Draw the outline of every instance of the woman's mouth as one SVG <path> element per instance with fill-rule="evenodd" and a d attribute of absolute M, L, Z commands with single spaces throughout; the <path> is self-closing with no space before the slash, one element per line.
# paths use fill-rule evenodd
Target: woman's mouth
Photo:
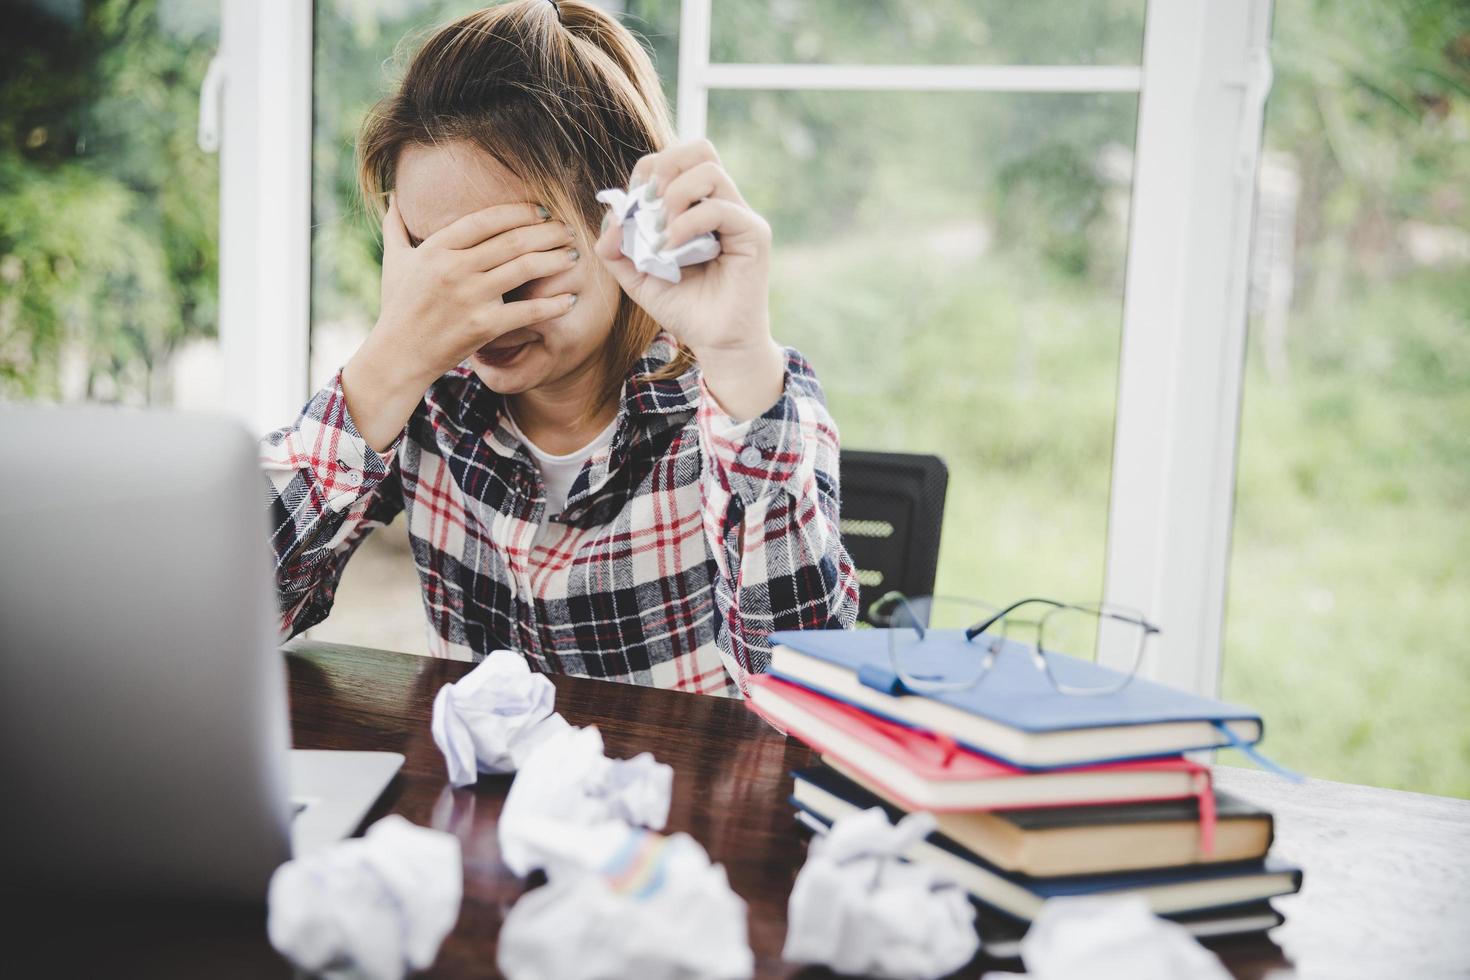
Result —
<path fill-rule="evenodd" d="M 500 368 L 508 367 L 515 362 L 534 341 L 526 341 L 518 344 L 501 346 L 486 345 L 476 352 L 476 358 L 488 366 Z"/>
<path fill-rule="evenodd" d="M 528 347 L 542 339 L 537 331 L 523 327 L 510 331 L 478 349 L 475 355 L 476 359 L 485 365 L 498 368 L 507 367 L 519 359 Z"/>

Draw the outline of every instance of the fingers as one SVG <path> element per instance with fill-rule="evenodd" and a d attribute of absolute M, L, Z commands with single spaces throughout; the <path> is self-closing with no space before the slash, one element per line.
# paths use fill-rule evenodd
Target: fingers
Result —
<path fill-rule="evenodd" d="M 594 243 L 594 253 L 605 260 L 611 261 L 621 256 L 621 243 L 623 235 L 621 223 L 615 220 L 612 212 L 608 211 L 604 215 L 601 233 Z"/>
<path fill-rule="evenodd" d="M 745 207 L 745 202 L 735 187 L 733 181 L 720 165 L 712 161 L 703 161 L 675 177 L 668 185 L 663 194 L 664 212 L 667 220 L 671 220 L 699 201 L 706 198 L 718 198 L 733 201 Z"/>
<path fill-rule="evenodd" d="M 385 252 L 412 248 L 408 233 L 397 207 L 394 195 L 390 194 L 388 208 L 384 215 L 382 223 L 382 233 Z"/>
<path fill-rule="evenodd" d="M 488 239 L 518 227 L 539 224 L 549 219 L 549 212 L 542 206 L 531 203 L 516 203 L 496 205 L 467 214 L 430 236 L 423 244 L 449 249 L 468 249 Z"/>
<path fill-rule="evenodd" d="M 736 250 L 741 240 L 768 244 L 771 236 L 769 225 L 758 214 L 742 204 L 728 200 L 711 198 L 689 208 L 668 222 L 665 231 L 665 247 L 672 249 L 703 233 L 716 231 L 720 236 L 723 251 L 730 252 Z"/>
<path fill-rule="evenodd" d="M 516 329 L 556 318 L 565 314 L 576 304 L 577 296 L 569 291 L 557 294 L 505 303 L 485 304 L 475 314 L 460 325 L 457 341 L 461 350 L 461 359 L 480 347 Z"/>
<path fill-rule="evenodd" d="M 654 193 L 660 196 L 676 176 L 703 162 L 711 162 L 718 166 L 721 162 L 712 143 L 706 139 L 697 139 L 674 145 L 656 153 L 646 155 L 637 161 L 630 177 L 629 188 L 651 179 L 654 183 Z"/>
<path fill-rule="evenodd" d="M 567 225 L 559 221 L 548 221 L 536 224 L 517 227 L 499 234 L 464 250 L 464 255 L 473 271 L 485 272 L 493 270 L 524 254 L 565 248 L 575 241 L 574 231 Z"/>
<path fill-rule="evenodd" d="M 550 296 L 517 301 L 503 304 L 496 312 L 494 318 L 495 337 L 515 329 L 562 316 L 571 309 L 577 300 L 576 294 L 568 292 Z"/>
<path fill-rule="evenodd" d="M 484 274 L 484 281 L 488 289 L 498 294 L 505 294 L 533 279 L 544 278 L 567 270 L 573 267 L 579 257 L 578 249 L 567 247 L 551 251 L 533 252 L 522 255 Z"/>
<path fill-rule="evenodd" d="M 608 212 L 604 217 L 603 234 L 597 236 L 597 241 L 592 242 L 592 254 L 610 264 L 620 262 L 628 263 L 629 270 L 635 265 L 623 253 L 623 224 L 617 220 L 611 220 L 614 213 Z"/>
<path fill-rule="evenodd" d="M 696 140 L 680 144 L 640 159 L 634 168 L 630 186 L 647 181 L 654 181 L 655 193 L 662 198 L 665 241 L 670 247 L 676 247 L 698 234 L 717 230 L 723 235 L 770 237 L 769 226 L 753 212 L 720 162 L 717 152 L 708 140 Z M 704 209 L 700 203 L 717 201 L 730 206 Z M 683 221 L 685 215 L 698 210 L 700 215 Z"/>
<path fill-rule="evenodd" d="M 611 220 L 604 227 L 601 234 L 594 245 L 594 252 L 618 281 L 621 287 L 637 300 L 642 283 L 649 277 L 645 273 L 639 272 L 633 262 L 621 252 L 621 243 L 623 235 L 620 223 Z"/>

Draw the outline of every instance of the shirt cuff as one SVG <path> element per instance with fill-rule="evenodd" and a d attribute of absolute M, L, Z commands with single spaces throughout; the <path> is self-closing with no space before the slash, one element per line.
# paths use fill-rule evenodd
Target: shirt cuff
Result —
<path fill-rule="evenodd" d="M 340 371 L 331 382 L 315 394 L 304 410 L 292 435 L 291 457 L 295 467 L 308 470 L 321 491 L 328 507 L 336 511 L 343 511 L 354 501 L 375 488 L 387 476 L 402 436 L 401 432 L 381 454 L 372 449 L 359 432 L 348 410 Z"/>
<path fill-rule="evenodd" d="M 701 396 L 698 412 L 698 424 L 713 464 L 735 496 L 748 506 L 777 492 L 796 476 L 802 453 L 802 438 L 796 402 L 790 390 L 790 373 L 788 369 L 780 398 L 762 415 L 739 422 L 723 410 L 701 376 L 699 383 Z"/>

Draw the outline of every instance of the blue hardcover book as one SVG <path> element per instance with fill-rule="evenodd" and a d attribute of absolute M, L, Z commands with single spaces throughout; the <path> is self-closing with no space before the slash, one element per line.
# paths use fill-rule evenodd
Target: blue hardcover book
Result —
<path fill-rule="evenodd" d="M 1046 899 L 1061 896 L 1136 894 L 1145 899 L 1156 914 L 1169 915 L 1236 907 L 1299 891 L 1302 878 L 1301 870 L 1269 856 L 1263 860 L 1123 872 L 1040 878 L 1005 871 L 937 831 L 912 847 L 905 857 L 928 865 L 964 888 L 982 903 L 1024 920 L 1034 919 Z M 798 772 L 791 802 L 800 812 L 801 822 L 819 834 L 845 815 L 875 806 L 883 808 L 892 820 L 901 819 L 903 812 L 823 766 Z"/>
<path fill-rule="evenodd" d="M 773 633 L 771 674 L 905 725 L 944 734 L 968 748 L 1021 768 L 1039 770 L 1172 755 L 1187 751 L 1259 742 L 1263 723 L 1256 712 L 1138 678 L 1114 693 L 1083 696 L 1060 694 L 1036 666 L 1029 650 L 1010 641 L 978 684 L 962 691 L 914 694 L 903 690 L 893 672 L 884 629 L 785 631 Z M 942 677 L 945 663 L 966 663 L 984 655 L 979 640 L 967 643 L 961 630 L 932 630 L 926 636 L 924 673 Z M 1059 654 L 1047 654 L 1061 682 L 1081 687 L 1107 687 L 1121 675 L 1107 667 Z"/>

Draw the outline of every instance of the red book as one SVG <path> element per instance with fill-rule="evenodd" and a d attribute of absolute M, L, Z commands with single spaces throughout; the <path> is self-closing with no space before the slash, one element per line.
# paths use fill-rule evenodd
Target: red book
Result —
<path fill-rule="evenodd" d="M 824 761 L 908 811 L 926 810 L 938 813 L 1069 805 L 1109 804 L 1197 797 L 1200 801 L 1202 837 L 1212 837 L 1213 805 L 1209 768 L 1180 757 L 1113 763 L 1039 772 L 1023 770 L 963 748 L 940 734 L 905 727 L 770 675 L 750 677 L 749 707 L 775 726 L 790 733 L 822 753 Z"/>

